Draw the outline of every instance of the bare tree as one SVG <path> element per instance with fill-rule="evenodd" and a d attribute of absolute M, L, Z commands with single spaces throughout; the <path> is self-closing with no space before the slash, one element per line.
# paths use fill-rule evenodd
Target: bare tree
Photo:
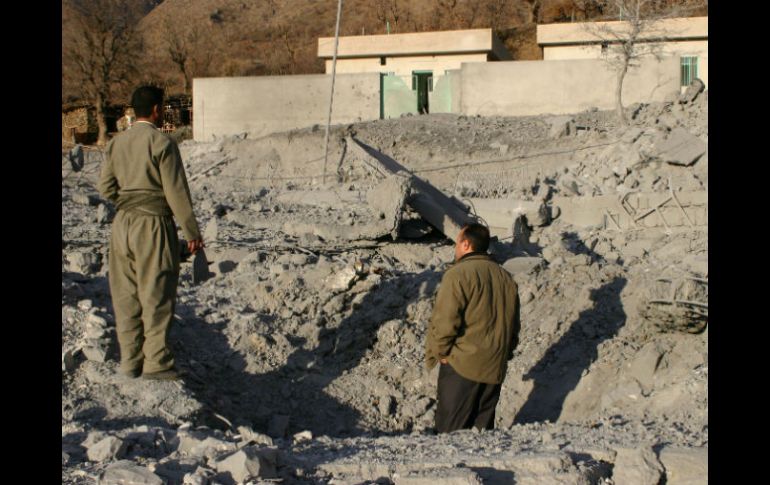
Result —
<path fill-rule="evenodd" d="M 641 58 L 650 56 L 660 59 L 662 55 L 662 42 L 666 41 L 673 32 L 665 30 L 661 22 L 665 18 L 672 16 L 672 12 L 664 13 L 657 11 L 654 0 L 609 0 L 609 5 L 615 12 L 621 22 L 603 23 L 587 23 L 584 28 L 591 34 L 602 42 L 602 57 L 616 74 L 615 97 L 615 108 L 618 119 L 624 125 L 628 124 L 623 108 L 622 97 L 623 84 L 629 70 L 638 67 Z"/>
<path fill-rule="evenodd" d="M 213 60 L 213 54 L 216 50 L 210 45 L 215 42 L 216 37 L 212 32 L 204 33 L 199 26 L 182 26 L 167 19 L 164 23 L 164 36 L 166 51 L 171 61 L 178 69 L 183 79 L 183 89 L 185 94 L 189 94 L 192 86 L 192 77 L 206 75 Z"/>
<path fill-rule="evenodd" d="M 115 88 L 127 82 L 136 71 L 141 49 L 141 40 L 136 29 L 140 16 L 135 3 L 127 0 L 65 0 L 63 7 L 63 22 L 66 28 L 63 29 L 63 77 L 65 82 L 77 87 L 84 98 L 91 100 L 96 109 L 98 132 L 98 144 L 103 145 L 107 140 L 107 126 L 105 114 L 105 108 Z"/>

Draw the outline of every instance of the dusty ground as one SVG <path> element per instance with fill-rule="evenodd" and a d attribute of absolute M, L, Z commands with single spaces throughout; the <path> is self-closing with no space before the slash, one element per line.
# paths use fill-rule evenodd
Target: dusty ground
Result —
<path fill-rule="evenodd" d="M 436 370 L 427 373 L 422 363 L 425 332 L 442 271 L 453 257 L 452 243 L 408 212 L 413 231 L 393 239 L 366 197 L 384 181 L 343 140 L 349 134 L 382 151 L 449 194 L 460 198 L 513 197 L 552 204 L 555 196 L 617 195 L 629 191 L 708 190 L 708 153 L 687 167 L 656 159 L 655 148 L 679 127 L 708 142 L 707 92 L 691 102 L 633 106 L 632 127 L 616 127 L 612 113 L 593 111 L 562 117 L 485 118 L 444 115 L 417 116 L 335 127 L 324 182 L 323 129 L 318 127 L 252 140 L 241 135 L 207 143 L 184 142 L 181 146 L 214 277 L 195 287 L 189 263 L 183 264 L 176 319 L 169 338 L 179 366 L 189 372 L 181 383 L 135 381 L 115 375 L 117 354 L 106 270 L 110 210 L 93 188 L 102 154 L 88 150 L 84 170 L 74 173 L 63 158 L 62 208 L 62 483 L 175 483 L 233 483 L 244 480 L 290 483 L 706 483 L 708 441 L 708 329 L 703 318 L 651 305 L 659 277 L 707 279 L 708 227 L 614 231 L 601 227 L 575 227 L 557 217 L 530 226 L 528 241 L 501 238 L 495 254 L 502 264 L 512 256 L 541 257 L 515 273 L 523 303 L 521 343 L 510 365 L 497 411 L 497 430 L 436 436 L 430 430 L 434 416 Z M 707 289 L 692 296 L 707 302 Z"/>

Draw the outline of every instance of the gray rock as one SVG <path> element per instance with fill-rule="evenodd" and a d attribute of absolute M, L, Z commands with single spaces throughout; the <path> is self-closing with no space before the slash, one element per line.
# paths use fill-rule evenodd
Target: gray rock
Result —
<path fill-rule="evenodd" d="M 98 253 L 82 251 L 73 251 L 66 254 L 67 265 L 66 266 L 67 270 L 73 272 L 80 273 L 84 275 L 91 275 L 96 273 L 101 269 L 102 263 L 102 255 Z"/>
<path fill-rule="evenodd" d="M 281 438 L 285 436 L 289 423 L 289 416 L 285 415 L 274 415 L 270 421 L 268 428 L 268 435 L 269 435 L 275 438 Z"/>
<path fill-rule="evenodd" d="M 253 442 L 258 444 L 262 444 L 272 446 L 273 442 L 272 438 L 264 434 L 253 431 L 250 427 L 244 426 L 239 426 L 237 429 L 241 437 L 241 442 L 244 443 Z"/>
<path fill-rule="evenodd" d="M 309 441 L 313 439 L 313 435 L 311 431 L 307 430 L 294 434 L 292 438 L 294 443 L 297 443 L 305 441 Z"/>
<path fill-rule="evenodd" d="M 72 349 L 69 349 L 62 352 L 62 372 L 71 372 L 75 369 L 76 365 L 76 359 L 75 357 L 76 351 Z"/>
<path fill-rule="evenodd" d="M 183 480 L 183 485 L 209 485 L 210 481 L 207 475 L 197 471 L 194 473 L 188 473 L 184 475 Z"/>
<path fill-rule="evenodd" d="M 659 453 L 659 458 L 665 468 L 666 482 L 667 485 L 700 485 L 708 483 L 708 448 L 677 448 L 666 446 Z"/>
<path fill-rule="evenodd" d="M 82 192 L 77 192 L 72 195 L 72 201 L 81 205 L 94 206 L 99 205 L 100 201 L 99 197 L 93 195 L 89 195 Z"/>
<path fill-rule="evenodd" d="M 220 474 L 229 475 L 229 477 L 238 482 L 243 482 L 249 478 L 273 478 L 277 477 L 275 462 L 270 460 L 270 456 L 252 447 L 247 447 L 218 459 L 214 463 L 214 467 Z"/>
<path fill-rule="evenodd" d="M 217 241 L 218 235 L 218 224 L 216 218 L 212 218 L 207 224 L 205 228 L 203 233 L 203 237 L 204 241 L 209 242 L 213 242 Z"/>
<path fill-rule="evenodd" d="M 100 203 L 97 209 L 96 214 L 96 222 L 100 224 L 104 224 L 112 222 L 114 218 L 115 213 L 111 206 L 105 205 L 107 204 Z"/>
<path fill-rule="evenodd" d="M 395 407 L 395 400 L 392 396 L 388 395 L 384 395 L 379 398 L 378 409 L 382 415 L 387 416 L 392 415 Z"/>
<path fill-rule="evenodd" d="M 636 449 L 620 448 L 616 449 L 617 455 L 614 463 L 613 474 L 613 482 L 619 484 L 650 485 L 658 485 L 663 475 L 664 469 L 651 447 L 646 445 Z"/>
<path fill-rule="evenodd" d="M 516 257 L 508 260 L 503 264 L 503 268 L 513 275 L 522 274 L 528 274 L 537 270 L 538 269 L 543 267 L 544 263 L 544 259 L 539 257 Z"/>
<path fill-rule="evenodd" d="M 179 443 L 177 449 L 179 452 L 190 456 L 211 458 L 224 452 L 234 451 L 236 448 L 236 444 L 225 441 L 194 431 L 180 431 L 178 435 Z"/>
<path fill-rule="evenodd" d="M 101 462 L 116 459 L 120 459 L 125 456 L 127 445 L 123 440 L 113 436 L 108 436 L 88 448 L 87 455 L 89 460 L 97 462 Z"/>
<path fill-rule="evenodd" d="M 77 305 L 78 309 L 82 310 L 83 311 L 88 311 L 93 307 L 93 303 L 92 300 L 88 299 L 83 299 L 85 300 L 80 300 Z"/>
<path fill-rule="evenodd" d="M 83 347 L 82 351 L 84 355 L 88 360 L 98 362 L 106 362 L 110 355 L 109 339 L 87 339 L 87 344 Z"/>
<path fill-rule="evenodd" d="M 673 130 L 667 139 L 660 143 L 656 143 L 655 150 L 659 158 L 664 161 L 670 164 L 688 166 L 692 164 L 706 152 L 708 145 L 697 137 L 693 135 L 683 128 L 678 128 Z"/>
<path fill-rule="evenodd" d="M 680 95 L 678 101 L 682 104 L 690 103 L 696 99 L 700 93 L 704 91 L 705 85 L 702 80 L 697 78 L 692 81 L 692 83 L 686 88 L 685 92 Z"/>
<path fill-rule="evenodd" d="M 97 481 L 97 485 L 165 485 L 163 480 L 157 475 L 150 471 L 146 468 L 135 464 L 131 461 L 127 460 L 121 460 L 109 466 Z"/>

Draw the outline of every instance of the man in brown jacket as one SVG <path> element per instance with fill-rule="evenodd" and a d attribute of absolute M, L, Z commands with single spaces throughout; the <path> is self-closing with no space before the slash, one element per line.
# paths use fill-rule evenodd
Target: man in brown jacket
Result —
<path fill-rule="evenodd" d="M 174 359 L 165 340 L 173 318 L 180 263 L 180 247 L 173 215 L 179 222 L 192 254 L 204 246 L 193 211 L 190 193 L 178 147 L 175 141 L 156 128 L 163 120 L 163 89 L 145 86 L 134 90 L 131 102 L 137 117 L 133 126 L 113 139 L 107 145 L 98 188 L 104 196 L 115 203 L 118 211 L 112 225 L 109 259 L 109 280 L 121 357 L 120 372 L 125 375 L 153 379 L 178 379 Z"/>
<path fill-rule="evenodd" d="M 431 369 L 440 362 L 437 393 L 436 430 L 440 433 L 475 427 L 479 429 L 493 429 L 496 408 L 507 365 L 517 344 L 520 329 L 518 288 L 511 275 L 486 254 L 489 244 L 489 229 L 479 224 L 469 224 L 464 227 L 458 236 L 455 249 L 455 263 L 443 276 L 428 329 L 425 354 L 427 367 Z"/>

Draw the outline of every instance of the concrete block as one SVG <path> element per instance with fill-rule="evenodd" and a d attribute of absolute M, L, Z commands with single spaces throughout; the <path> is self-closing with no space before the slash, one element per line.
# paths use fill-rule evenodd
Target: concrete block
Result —
<path fill-rule="evenodd" d="M 231 478 L 240 483 L 244 482 L 247 478 L 276 478 L 277 476 L 275 465 L 275 461 L 271 461 L 267 455 L 252 447 L 247 447 L 225 456 L 216 460 L 213 464 L 216 470 L 221 474 L 229 475 Z"/>
<path fill-rule="evenodd" d="M 123 440 L 113 436 L 108 436 L 88 448 L 87 455 L 89 460 L 97 462 L 101 462 L 116 459 L 120 459 L 125 456 L 127 445 Z"/>
<path fill-rule="evenodd" d="M 536 271 L 544 266 L 544 259 L 539 257 L 516 257 L 508 260 L 503 264 L 503 268 L 513 275 L 522 274 L 527 274 Z"/>
<path fill-rule="evenodd" d="M 676 128 L 671 133 L 667 139 L 660 143 L 656 143 L 655 150 L 660 159 L 670 164 L 688 166 L 694 163 L 701 156 L 706 152 L 708 145 L 697 137 L 693 135 L 683 128 Z"/>
<path fill-rule="evenodd" d="M 617 454 L 614 464 L 613 471 L 613 482 L 619 484 L 652 485 L 658 485 L 663 475 L 664 469 L 654 452 L 650 446 L 644 445 L 636 449 L 622 448 L 616 448 Z"/>
<path fill-rule="evenodd" d="M 708 448 L 678 448 L 667 446 L 659 451 L 659 459 L 665 469 L 666 481 L 667 485 L 706 485 L 708 482 Z"/>
<path fill-rule="evenodd" d="M 109 466 L 97 481 L 97 485 L 165 485 L 164 480 L 146 468 L 135 464 L 131 461 L 127 460 L 121 460 Z"/>

